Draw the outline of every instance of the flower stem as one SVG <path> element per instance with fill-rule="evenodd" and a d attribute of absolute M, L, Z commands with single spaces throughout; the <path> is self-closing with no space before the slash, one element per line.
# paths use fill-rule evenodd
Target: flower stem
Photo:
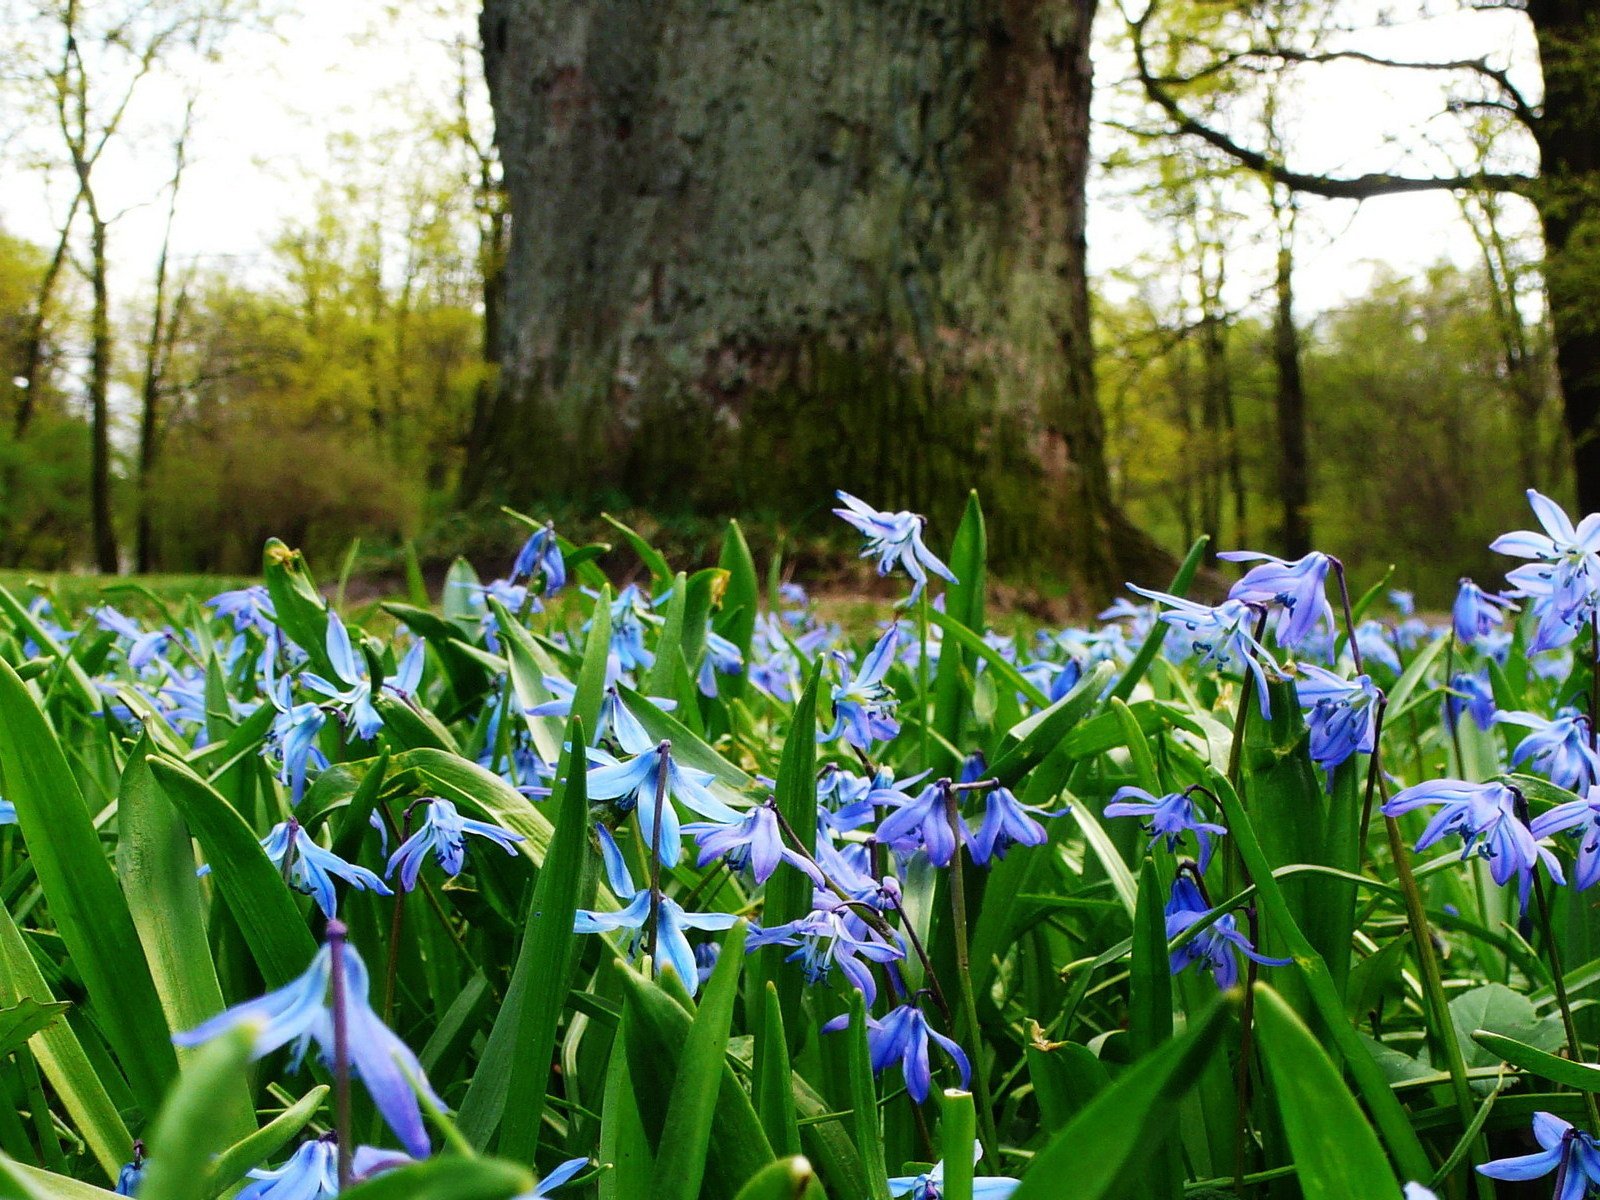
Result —
<path fill-rule="evenodd" d="M 1445 680 L 1446 696 L 1444 708 L 1446 723 L 1450 733 L 1458 776 L 1464 779 L 1466 770 L 1459 730 L 1459 713 L 1452 711 L 1451 701 L 1453 697 L 1450 693 L 1454 679 L 1454 662 L 1457 643 L 1455 634 L 1452 626 L 1445 652 Z"/>
<path fill-rule="evenodd" d="M 349 1188 L 351 1179 L 351 1153 L 353 1145 L 351 1110 L 349 1037 L 344 951 L 347 928 L 340 920 L 328 922 L 326 933 L 331 962 L 331 997 L 333 1036 L 333 1069 L 335 1084 L 335 1126 L 338 1143 L 338 1177 L 341 1191 Z"/>
<path fill-rule="evenodd" d="M 386 1025 L 392 1024 L 393 1009 L 396 992 L 401 939 L 403 927 L 406 889 L 397 877 L 395 883 L 385 975 L 382 1012 L 382 1019 Z M 407 806 L 403 814 L 399 840 L 402 845 L 410 836 L 410 824 L 414 803 Z"/>
<path fill-rule="evenodd" d="M 293 869 L 297 839 L 301 827 L 296 819 L 291 816 L 286 823 L 286 846 L 284 855 L 280 866 L 282 877 L 286 886 L 292 887 Z"/>
<path fill-rule="evenodd" d="M 646 952 L 650 955 L 652 975 L 659 977 L 659 967 L 656 961 L 659 919 L 661 903 L 661 868 L 660 845 L 662 819 L 667 799 L 671 743 L 665 739 L 657 746 L 658 762 L 652 830 L 649 850 L 651 858 L 649 927 Z"/>
<path fill-rule="evenodd" d="M 962 854 L 963 830 L 956 793 L 947 779 L 938 782 L 944 798 L 946 816 L 957 848 L 947 873 L 950 894 L 956 970 L 966 1034 L 973 1051 L 972 1076 L 977 1099 L 979 1134 L 986 1158 L 992 1163 L 999 1163 L 997 1134 L 993 1122 L 993 1112 L 974 991 L 971 979 Z"/>
<path fill-rule="evenodd" d="M 928 601 L 925 590 L 919 598 L 918 612 L 919 642 L 918 682 L 919 690 L 920 744 L 921 765 L 925 769 L 931 768 L 930 750 L 931 699 L 929 692 L 928 652 L 929 634 Z"/>
<path fill-rule="evenodd" d="M 1245 1194 L 1249 1141 L 1248 1136 L 1251 1093 L 1251 1065 L 1253 1045 L 1254 990 L 1258 974 L 1258 965 L 1253 958 L 1247 957 L 1247 975 L 1240 1019 L 1241 1023 L 1240 1042 L 1236 1076 L 1236 1125 L 1234 1190 L 1242 1198 Z M 1254 903 L 1246 907 L 1250 945 L 1260 947 L 1259 923 Z"/>
<path fill-rule="evenodd" d="M 1553 989 L 1563 1023 L 1569 1057 L 1575 1062 L 1585 1062 L 1581 1038 L 1577 1030 L 1566 988 L 1560 953 L 1555 937 L 1550 905 L 1542 881 L 1535 866 L 1533 881 L 1534 898 L 1539 911 L 1539 917 L 1545 952 L 1551 968 Z M 1600 1107 L 1593 1092 L 1583 1092 L 1590 1129 L 1600 1133 Z M 1525 806 L 1525 801 L 1520 801 L 1519 808 Z"/>

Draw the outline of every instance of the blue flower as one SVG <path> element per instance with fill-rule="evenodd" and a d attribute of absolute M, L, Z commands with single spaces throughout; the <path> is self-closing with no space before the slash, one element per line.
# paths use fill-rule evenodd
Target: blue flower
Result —
<path fill-rule="evenodd" d="M 1260 954 L 1237 928 L 1234 914 L 1230 912 L 1219 917 L 1180 948 L 1170 954 L 1170 972 L 1175 975 L 1193 964 L 1207 964 L 1218 987 L 1225 991 L 1238 983 L 1240 974 L 1239 954 L 1261 965 L 1278 966 L 1288 965 L 1293 959 L 1270 957 Z M 1179 875 L 1175 881 L 1165 911 L 1167 940 L 1171 941 L 1211 912 L 1198 887 L 1187 875 Z"/>
<path fill-rule="evenodd" d="M 372 891 L 385 896 L 393 894 L 379 877 L 368 869 L 346 861 L 320 845 L 297 821 L 291 819 L 275 826 L 261 843 L 269 859 L 281 868 L 285 855 L 292 852 L 290 870 L 292 883 L 300 892 L 313 896 L 326 917 L 332 919 L 336 914 L 336 896 L 332 876 L 339 876 L 358 889 Z"/>
<path fill-rule="evenodd" d="M 1302 663 L 1298 667 L 1297 693 L 1302 707 L 1309 710 L 1310 757 L 1331 775 L 1336 768 L 1356 753 L 1373 753 L 1380 692 L 1366 674 L 1348 681 L 1320 667 Z"/>
<path fill-rule="evenodd" d="M 355 947 L 345 944 L 341 951 L 350 1069 L 364 1083 L 377 1108 L 406 1149 L 416 1157 L 426 1156 L 431 1150 L 413 1083 L 438 1109 L 444 1107 L 431 1088 L 415 1055 L 382 1022 L 368 1002 L 370 982 L 367 969 Z M 333 948 L 331 942 L 320 949 L 305 973 L 296 980 L 257 999 L 238 1004 L 192 1030 L 174 1035 L 176 1045 L 194 1047 L 246 1024 L 256 1033 L 252 1057 L 259 1058 L 293 1042 L 295 1066 L 313 1042 L 320 1048 L 324 1062 L 330 1062 L 334 1051 L 334 1021 L 330 994 L 333 975 Z M 343 938 L 344 927 L 335 920 L 328 927 L 329 938 Z"/>
<path fill-rule="evenodd" d="M 876 742 L 892 740 L 899 732 L 899 724 L 892 713 L 896 702 L 894 693 L 882 682 L 894 662 L 899 633 L 892 624 L 863 660 L 857 670 L 832 689 L 835 720 L 832 729 L 818 740 L 828 741 L 843 736 L 849 744 L 864 752 Z"/>
<path fill-rule="evenodd" d="M 561 588 L 566 582 L 565 564 L 552 523 L 548 523 L 533 533 L 522 546 L 514 562 L 510 575 L 510 582 L 515 583 L 521 578 L 533 579 L 537 573 L 543 576 L 543 594 L 548 597 Z"/>
<path fill-rule="evenodd" d="M 372 739 L 381 729 L 383 722 L 372 703 L 371 683 L 364 663 L 358 661 L 347 630 L 338 614 L 329 609 L 325 641 L 326 652 L 338 682 L 332 682 L 310 671 L 302 673 L 302 682 L 314 691 L 330 698 L 341 711 L 341 716 L 362 740 Z"/>
<path fill-rule="evenodd" d="M 716 675 L 737 675 L 744 671 L 743 657 L 737 645 L 711 629 L 708 623 L 705 635 L 704 654 L 697 677 L 697 685 L 702 695 L 715 698 L 719 693 Z"/>
<path fill-rule="evenodd" d="M 1262 718 L 1270 718 L 1270 702 L 1265 671 L 1269 669 L 1280 676 L 1283 672 L 1270 653 L 1257 641 L 1250 628 L 1258 619 L 1256 608 L 1238 599 L 1230 599 L 1217 606 L 1207 606 L 1164 593 L 1145 589 L 1129 584 L 1130 590 L 1167 606 L 1172 610 L 1160 614 L 1161 620 L 1188 632 L 1189 653 L 1198 655 L 1201 664 L 1225 668 L 1237 662 L 1255 676 L 1258 702 Z"/>
<path fill-rule="evenodd" d="M 803 869 L 810 868 L 796 853 L 784 846 L 774 803 L 770 800 L 752 808 L 739 820 L 729 823 L 692 823 L 684 827 L 684 832 L 692 836 L 700 849 L 698 865 L 703 867 L 718 857 L 725 857 L 732 868 L 739 871 L 749 866 L 757 884 L 764 883 L 773 873 L 781 861 L 789 860 Z"/>
<path fill-rule="evenodd" d="M 1334 625 L 1332 609 L 1326 597 L 1326 579 L 1333 562 L 1327 555 L 1314 551 L 1295 561 L 1289 562 L 1261 552 L 1231 551 L 1218 554 L 1219 559 L 1236 562 L 1259 561 L 1229 590 L 1228 599 L 1276 609 L 1278 615 L 1274 623 L 1274 633 L 1280 647 L 1291 648 L 1300 645 L 1320 624 L 1331 631 Z"/>
<path fill-rule="evenodd" d="M 235 1200 L 322 1200 L 339 1194 L 337 1145 L 331 1134 L 324 1138 L 305 1142 L 284 1165 L 274 1170 L 254 1169 L 247 1173 L 255 1181 L 239 1192 Z"/>
<path fill-rule="evenodd" d="M 136 1196 L 146 1171 L 146 1162 L 144 1157 L 142 1141 L 134 1141 L 132 1160 L 121 1167 L 114 1189 L 114 1194 L 125 1196 Z"/>
<path fill-rule="evenodd" d="M 588 1158 L 577 1158 L 565 1161 L 543 1176 L 532 1191 L 520 1194 L 515 1200 L 543 1200 L 571 1180 L 589 1164 Z"/>
<path fill-rule="evenodd" d="M 410 647 L 399 663 L 393 676 L 384 679 L 383 691 L 409 703 L 414 700 L 421 685 L 425 663 L 425 643 L 417 639 Z"/>
<path fill-rule="evenodd" d="M 1164 841 L 1169 852 L 1176 853 L 1185 834 L 1193 834 L 1197 845 L 1199 864 L 1202 873 L 1207 869 L 1213 852 L 1212 836 L 1226 836 L 1227 830 L 1221 825 L 1199 819 L 1191 794 L 1187 792 L 1171 793 L 1158 798 L 1141 788 L 1129 785 L 1118 790 L 1103 812 L 1106 817 L 1148 817 L 1144 830 L 1152 834 L 1150 845 Z"/>
<path fill-rule="evenodd" d="M 1565 882 L 1559 863 L 1548 850 L 1537 845 L 1536 837 L 1517 815 L 1517 792 L 1498 782 L 1475 783 L 1453 779 L 1441 779 L 1409 787 L 1398 793 L 1381 808 L 1385 816 L 1397 816 L 1423 807 L 1440 806 L 1414 847 L 1420 852 L 1452 834 L 1462 837 L 1462 859 L 1476 854 L 1488 861 L 1492 878 L 1502 887 L 1515 875 L 1519 881 L 1519 897 L 1525 908 L 1535 866 L 1542 860 L 1550 877 L 1559 883 Z"/>
<path fill-rule="evenodd" d="M 626 762 L 620 762 L 601 750 L 591 749 L 587 788 L 590 799 L 617 800 L 620 812 L 636 811 L 645 844 L 655 850 L 666 867 L 676 866 L 681 853 L 681 828 L 674 801 L 711 821 L 732 825 L 743 819 L 744 814 L 719 801 L 707 789 L 715 777 L 710 774 L 678 763 L 671 752 L 671 742 L 665 740 Z M 657 790 L 665 784 L 661 806 L 661 830 L 656 832 Z"/>
<path fill-rule="evenodd" d="M 913 581 L 913 589 L 904 604 L 912 604 L 920 597 L 928 581 L 929 571 L 950 583 L 958 582 L 955 576 L 924 544 L 922 534 L 925 518 L 908 511 L 892 513 L 877 511 L 849 493 L 839 490 L 835 495 L 845 507 L 833 509 L 834 513 L 858 530 L 866 539 L 860 557 L 877 557 L 877 571 L 880 576 L 887 575 L 897 565 L 901 566 Z"/>
<path fill-rule="evenodd" d="M 1444 709 L 1446 723 L 1453 727 L 1465 711 L 1481 730 L 1488 730 L 1495 720 L 1498 711 L 1491 685 L 1486 677 L 1478 674 L 1458 673 L 1452 679 L 1446 694 Z"/>
<path fill-rule="evenodd" d="M 783 925 L 752 930 L 747 939 L 747 950 L 768 944 L 798 947 L 787 959 L 800 961 L 808 981 L 814 984 L 826 983 L 835 967 L 862 993 L 868 1006 L 876 1001 L 876 985 L 869 967 L 861 959 L 879 963 L 904 959 L 903 948 L 885 942 L 831 892 L 813 893 L 813 909 L 808 915 Z"/>
<path fill-rule="evenodd" d="M 1509 611 L 1516 611 L 1516 606 L 1503 597 L 1485 592 L 1469 578 L 1462 577 L 1459 582 L 1459 589 L 1453 608 L 1453 629 L 1458 641 L 1469 644 L 1479 637 L 1489 633 L 1500 625 Z"/>
<path fill-rule="evenodd" d="M 1560 804 L 1533 818 L 1529 828 L 1537 840 L 1559 833 L 1566 833 L 1577 842 L 1575 884 L 1578 890 L 1586 890 L 1600 880 L 1600 786 L 1590 786 L 1585 798 Z"/>
<path fill-rule="evenodd" d="M 1410 617 L 1415 611 L 1415 600 L 1414 595 L 1411 591 L 1403 589 L 1390 589 L 1387 593 L 1387 597 L 1394 608 L 1401 616 Z"/>
<path fill-rule="evenodd" d="M 245 588 L 221 592 L 205 602 L 205 606 L 211 608 L 218 618 L 231 619 L 236 632 L 241 633 L 253 629 L 264 635 L 270 635 L 274 630 L 275 609 L 267 588 L 261 585 L 253 585 Z"/>
<path fill-rule="evenodd" d="M 290 786 L 293 803 L 298 804 L 303 794 L 307 775 L 311 766 L 325 768 L 329 761 L 316 743 L 327 716 L 319 705 L 310 702 L 293 704 L 288 678 L 279 679 L 275 685 L 269 678 L 267 694 L 278 711 L 263 746 L 263 752 L 278 757 L 280 766 L 277 777 L 280 783 Z"/>
<path fill-rule="evenodd" d="M 615 682 L 609 682 L 605 689 L 592 740 L 592 745 L 599 745 L 609 736 L 625 753 L 634 754 L 642 753 L 655 743 L 623 699 Z M 527 709 L 527 715 L 569 717 L 576 694 L 576 685 L 558 676 L 544 676 L 542 681 L 555 698 Z M 677 707 L 677 701 L 661 697 L 647 697 L 649 701 L 662 711 L 670 712 Z M 617 660 L 612 655 L 608 663 L 615 664 Z"/>
<path fill-rule="evenodd" d="M 972 834 L 959 815 L 953 829 L 946 807 L 947 780 L 927 786 L 917 797 L 905 801 L 880 823 L 876 835 L 879 842 L 890 847 L 899 855 L 908 856 L 920 849 L 926 851 L 929 860 L 935 867 L 947 866 L 955 856 L 959 841 L 966 842 Z"/>
<path fill-rule="evenodd" d="M 18 824 L 17 810 L 11 802 L 0 799 L 0 826 Z"/>
<path fill-rule="evenodd" d="M 1041 845 L 1048 839 L 1045 829 L 1034 816 L 1049 818 L 1064 815 L 1067 809 L 1051 812 L 1022 804 L 1008 788 L 996 787 L 988 791 L 984 816 L 977 830 L 971 835 L 970 852 L 975 863 L 986 865 L 992 858 L 1003 859 L 1010 846 L 1017 844 L 1031 846 Z"/>
<path fill-rule="evenodd" d="M 1594 611 L 1600 587 L 1600 514 L 1589 514 L 1575 527 L 1559 505 L 1531 488 L 1526 495 L 1544 532 L 1516 531 L 1497 538 L 1489 548 L 1501 553 L 1534 561 L 1507 573 L 1518 594 L 1535 599 L 1534 610 L 1539 620 L 1539 631 L 1530 649 L 1534 653 L 1570 642 Z"/>
<path fill-rule="evenodd" d="M 691 994 L 698 992 L 699 976 L 694 952 L 684 930 L 725 931 L 738 921 L 737 915 L 722 913 L 688 913 L 670 896 L 660 895 L 653 906 L 651 890 L 636 888 L 620 851 L 610 833 L 603 827 L 597 827 L 607 878 L 612 890 L 625 906 L 619 911 L 578 910 L 574 925 L 575 933 L 600 933 L 626 929 L 636 930 L 629 952 L 636 953 L 654 908 L 656 913 L 656 952 L 659 962 L 671 966 Z"/>
<path fill-rule="evenodd" d="M 906 1197 L 910 1200 L 941 1200 L 944 1193 L 945 1164 L 942 1160 L 927 1172 L 913 1176 L 892 1177 L 888 1180 L 889 1190 L 893 1197 Z M 972 1200 L 1007 1200 L 1020 1186 L 1020 1181 L 1002 1177 L 978 1176 L 973 1179 Z M 981 1159 L 981 1146 L 974 1146 L 974 1164 Z"/>
<path fill-rule="evenodd" d="M 1512 755 L 1512 766 L 1527 764 L 1559 786 L 1581 794 L 1600 779 L 1600 759 L 1591 748 L 1587 717 L 1569 709 L 1551 721 L 1531 713 L 1506 711 L 1497 712 L 1495 719 L 1497 723 L 1513 725 L 1532 730 L 1518 744 Z"/>
<path fill-rule="evenodd" d="M 621 591 L 611 605 L 611 653 L 616 656 L 622 669 L 630 672 L 640 667 L 648 668 L 654 664 L 655 656 L 644 644 L 644 629 L 647 624 L 659 624 L 663 619 L 653 612 L 648 598 L 636 585 L 630 584 Z"/>
<path fill-rule="evenodd" d="M 430 849 L 443 872 L 451 876 L 458 875 L 464 866 L 467 833 L 489 839 L 514 856 L 515 844 L 523 840 L 523 835 L 503 829 L 497 825 L 462 817 L 454 804 L 444 798 L 432 798 L 427 803 L 422 826 L 397 848 L 389 860 L 385 874 L 391 877 L 399 867 L 401 887 L 407 891 L 414 890 L 420 870 Z"/>
<path fill-rule="evenodd" d="M 103 629 L 114 633 L 131 643 L 127 656 L 129 664 L 136 671 L 141 671 L 157 658 L 171 640 L 172 634 L 168 630 L 146 631 L 139 624 L 109 605 L 91 610 L 90 614 Z"/>
<path fill-rule="evenodd" d="M 908 1094 L 919 1104 L 927 1100 L 931 1086 L 929 1051 L 930 1041 L 938 1046 L 956 1065 L 960 1073 L 962 1089 L 967 1088 L 970 1080 L 970 1062 L 959 1044 L 931 1028 L 921 1010 L 914 1005 L 902 1005 L 893 1009 L 880 1020 L 867 1017 L 867 1034 L 872 1070 L 879 1073 L 898 1063 L 904 1075 Z"/>
<path fill-rule="evenodd" d="M 1532 1180 L 1558 1170 L 1558 1191 L 1551 1200 L 1582 1200 L 1600 1185 L 1600 1144 L 1590 1135 L 1548 1112 L 1534 1112 L 1532 1128 L 1535 1139 L 1542 1148 L 1539 1153 L 1497 1160 L 1477 1166 L 1479 1173 L 1494 1179 L 1512 1181 Z"/>

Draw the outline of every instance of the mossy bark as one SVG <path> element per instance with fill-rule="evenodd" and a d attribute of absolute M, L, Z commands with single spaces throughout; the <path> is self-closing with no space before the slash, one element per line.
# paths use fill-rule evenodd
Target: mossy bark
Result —
<path fill-rule="evenodd" d="M 1047 562 L 1100 595 L 1130 576 L 1158 578 L 1163 556 L 1113 508 L 1094 387 L 1083 247 L 1090 97 L 1089 34 L 1096 0 L 713 0 L 485 0 L 481 31 L 514 225 L 506 273 L 502 385 L 478 432 L 494 463 L 483 486 L 514 501 L 611 494 L 658 507 L 800 516 L 822 509 L 839 485 L 885 507 L 915 507 L 952 528 L 968 485 L 982 490 L 1000 563 Z"/>

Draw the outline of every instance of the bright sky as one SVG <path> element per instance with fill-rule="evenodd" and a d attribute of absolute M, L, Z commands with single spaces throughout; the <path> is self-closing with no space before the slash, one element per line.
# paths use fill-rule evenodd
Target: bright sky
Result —
<path fill-rule="evenodd" d="M 176 253 L 183 258 L 224 259 L 247 273 L 286 220 L 306 215 L 319 178 L 330 172 L 329 138 L 352 133 L 379 162 L 390 149 L 385 129 L 405 123 L 395 95 L 449 97 L 449 57 L 438 44 L 455 32 L 476 38 L 468 2 L 458 23 L 389 19 L 385 0 L 281 0 L 286 11 L 276 37 L 242 34 L 229 43 L 224 62 L 208 71 L 180 207 Z M 1347 66 L 1310 68 L 1290 110 L 1297 165 L 1340 172 L 1438 167 L 1439 160 L 1401 150 L 1448 138 L 1458 119 L 1442 116 L 1438 76 Z M 1407 274 L 1446 257 L 1470 264 L 1476 252 L 1447 193 L 1353 203 L 1309 202 L 1298 289 L 1306 311 L 1324 308 L 1365 290 L 1376 263 Z M 181 101 L 175 87 L 150 81 L 129 130 L 137 134 L 103 164 L 101 185 L 111 210 L 127 210 L 112 230 L 119 289 L 144 287 L 157 250 L 164 211 L 161 186 L 170 169 L 170 148 L 155 128 Z M 1455 0 L 1432 0 L 1440 16 L 1362 37 L 1361 48 L 1395 57 L 1441 59 L 1491 56 L 1527 77 L 1534 54 L 1524 19 L 1510 12 L 1461 12 Z M 1160 251 L 1169 235 L 1146 219 L 1125 175 L 1095 177 L 1090 235 L 1092 268 L 1098 275 L 1127 266 L 1146 251 Z M 8 168 L 0 177 L 0 224 L 45 242 L 68 196 L 63 178 L 46 195 L 38 173 Z M 1111 36 L 1121 18 L 1104 2 L 1097 67 L 1102 84 L 1127 75 L 1127 62 Z M 1151 119 L 1124 91 L 1105 88 L 1096 107 L 1101 119 Z M 1242 290 L 1260 286 L 1269 262 L 1265 245 L 1229 265 Z M 1121 135 L 1103 126 L 1097 132 L 1097 151 L 1116 145 Z M 1246 227 L 1260 227 L 1259 215 L 1246 211 Z"/>

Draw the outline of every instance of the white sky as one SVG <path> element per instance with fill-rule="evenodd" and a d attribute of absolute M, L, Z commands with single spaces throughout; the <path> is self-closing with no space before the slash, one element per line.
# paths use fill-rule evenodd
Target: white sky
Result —
<path fill-rule="evenodd" d="M 281 0 L 286 11 L 275 36 L 238 34 L 228 45 L 222 64 L 208 71 L 180 207 L 176 255 L 226 261 L 249 273 L 286 220 L 307 216 L 318 179 L 329 174 L 329 138 L 353 133 L 380 162 L 388 148 L 384 130 L 405 123 L 394 96 L 449 98 L 448 58 L 434 39 L 450 34 L 453 23 L 390 19 L 385 0 Z M 1443 117 L 1438 78 L 1361 67 L 1309 68 L 1290 110 L 1294 159 L 1306 168 L 1356 172 L 1375 169 L 1423 170 L 1441 165 L 1414 148 L 1447 137 L 1457 118 Z M 1407 274 L 1446 257 L 1467 265 L 1476 253 L 1449 194 L 1432 194 L 1351 204 L 1310 200 L 1302 229 L 1299 292 L 1306 311 L 1323 309 L 1364 291 L 1378 262 Z M 104 162 L 99 181 L 110 210 L 128 209 L 112 229 L 120 293 L 146 287 L 165 212 L 160 186 L 171 168 L 167 138 L 154 132 L 180 102 L 176 87 L 151 81 L 129 127 L 134 136 Z M 1399 58 L 1472 58 L 1486 53 L 1526 75 L 1534 57 L 1525 21 L 1513 12 L 1460 12 L 1454 0 L 1432 0 L 1443 15 L 1362 37 L 1362 48 Z M 1100 276 L 1167 244 L 1168 234 L 1147 220 L 1127 178 L 1101 173 L 1095 178 L 1090 219 L 1091 269 Z M 68 196 L 64 178 L 46 191 L 40 174 L 7 165 L 0 177 L 0 225 L 44 242 Z M 1097 67 L 1102 84 L 1127 76 L 1127 65 L 1112 36 L 1120 19 L 1109 2 L 1104 4 Z M 1243 296 L 1260 286 L 1269 261 L 1265 247 L 1242 251 L 1230 268 Z M 1126 90 L 1103 88 L 1096 106 L 1101 118 L 1152 120 Z M 1095 132 L 1100 152 L 1118 143 L 1121 135 L 1102 126 Z M 475 39 L 470 2 L 454 28 Z M 1259 214 L 1244 212 L 1246 227 L 1260 227 Z"/>

